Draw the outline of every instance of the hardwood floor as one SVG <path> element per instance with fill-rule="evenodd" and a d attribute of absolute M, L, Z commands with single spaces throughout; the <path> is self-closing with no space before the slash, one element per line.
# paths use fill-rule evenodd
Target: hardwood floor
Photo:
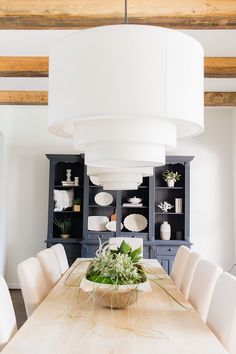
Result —
<path fill-rule="evenodd" d="M 16 316 L 17 323 L 18 329 L 23 325 L 27 318 L 26 314 L 25 309 L 24 303 L 22 295 L 21 290 L 15 289 L 17 290 L 10 290 L 10 292 L 14 308 Z"/>

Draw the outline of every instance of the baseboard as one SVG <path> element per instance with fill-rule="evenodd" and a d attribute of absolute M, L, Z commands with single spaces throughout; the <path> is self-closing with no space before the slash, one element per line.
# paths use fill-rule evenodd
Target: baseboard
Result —
<path fill-rule="evenodd" d="M 20 286 L 20 284 L 18 283 L 8 283 L 8 288 L 11 289 L 21 289 Z"/>

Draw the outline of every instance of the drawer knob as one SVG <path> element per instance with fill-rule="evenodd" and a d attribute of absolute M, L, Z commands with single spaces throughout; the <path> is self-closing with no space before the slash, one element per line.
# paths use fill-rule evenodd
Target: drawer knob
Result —
<path fill-rule="evenodd" d="M 168 251 L 171 252 L 172 250 L 172 248 L 169 248 Z"/>

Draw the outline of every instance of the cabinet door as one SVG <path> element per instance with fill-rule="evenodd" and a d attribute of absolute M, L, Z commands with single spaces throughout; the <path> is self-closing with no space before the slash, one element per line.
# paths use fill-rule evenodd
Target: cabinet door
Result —
<path fill-rule="evenodd" d="M 171 256 L 169 255 L 170 256 L 164 255 L 166 256 L 157 255 L 157 259 L 161 265 L 165 270 L 169 275 L 170 273 L 172 268 L 174 257 L 175 256 Z"/>

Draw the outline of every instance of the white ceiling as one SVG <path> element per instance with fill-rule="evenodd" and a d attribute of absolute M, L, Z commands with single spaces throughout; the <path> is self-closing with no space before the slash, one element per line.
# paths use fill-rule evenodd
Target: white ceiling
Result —
<path fill-rule="evenodd" d="M 0 30 L 0 56 L 48 56 L 50 48 L 52 45 L 63 37 L 76 31 L 62 30 L 30 30 Z M 201 42 L 204 48 L 205 56 L 232 56 L 236 57 L 236 30 L 185 30 L 183 32 L 192 36 Z M 0 78 L 0 90 L 48 90 L 48 78 Z M 205 91 L 236 91 L 236 79 L 205 79 Z"/>

